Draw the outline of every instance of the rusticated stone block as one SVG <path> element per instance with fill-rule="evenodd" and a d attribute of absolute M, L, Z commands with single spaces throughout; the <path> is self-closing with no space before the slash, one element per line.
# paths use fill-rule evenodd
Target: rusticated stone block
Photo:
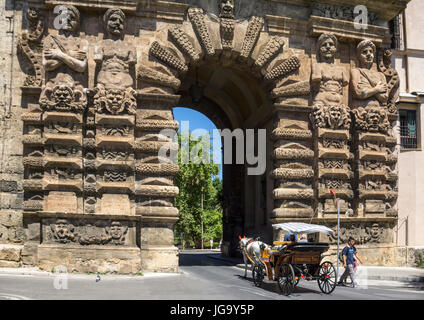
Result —
<path fill-rule="evenodd" d="M 78 212 L 78 206 L 76 194 L 72 192 L 61 192 L 51 191 L 47 198 L 47 204 L 46 211 L 69 212 Z"/>
<path fill-rule="evenodd" d="M 10 245 L 0 245 L 0 260 L 19 262 L 21 261 L 21 254 L 22 246 Z"/>

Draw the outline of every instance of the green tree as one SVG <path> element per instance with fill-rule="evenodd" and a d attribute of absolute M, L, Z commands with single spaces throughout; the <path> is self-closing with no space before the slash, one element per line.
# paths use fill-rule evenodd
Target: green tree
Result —
<path fill-rule="evenodd" d="M 179 172 L 176 178 L 176 184 L 179 188 L 179 194 L 175 199 L 175 205 L 179 210 L 179 220 L 175 226 L 175 239 L 178 243 L 182 240 L 180 235 L 184 233 L 184 239 L 195 245 L 196 249 L 201 247 L 202 229 L 202 221 L 203 223 L 203 237 L 204 241 L 214 240 L 219 241 L 222 235 L 222 207 L 220 202 L 222 191 L 222 183 L 217 176 L 219 172 L 219 166 L 209 161 L 209 163 L 194 163 L 184 152 L 184 146 L 188 146 L 187 150 L 195 154 L 200 158 L 207 159 L 211 159 L 210 147 L 204 144 L 208 140 L 200 138 L 196 140 L 190 140 L 184 135 L 178 134 L 180 149 L 178 156 Z M 188 161 L 188 163 L 183 163 L 184 156 Z M 202 201 L 203 203 L 203 213 L 202 210 Z"/>

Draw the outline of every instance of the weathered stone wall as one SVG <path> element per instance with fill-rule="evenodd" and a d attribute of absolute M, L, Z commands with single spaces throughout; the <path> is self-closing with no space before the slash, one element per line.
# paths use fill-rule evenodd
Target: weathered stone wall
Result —
<path fill-rule="evenodd" d="M 1 153 L 0 168 L 0 243 L 2 247 L 0 257 L 0 265 L 7 267 L 16 267 L 21 265 L 21 252 L 25 237 L 22 215 L 23 203 L 23 169 L 22 156 L 23 152 L 22 143 L 22 133 L 23 127 L 20 119 L 22 112 L 21 102 L 20 83 L 22 79 L 22 73 L 19 62 L 16 45 L 17 36 L 21 31 L 22 17 L 22 4 L 16 4 L 12 1 L 1 1 L 0 8 L 0 85 L 1 89 L 0 98 L 0 137 L 1 141 L 0 148 Z"/>

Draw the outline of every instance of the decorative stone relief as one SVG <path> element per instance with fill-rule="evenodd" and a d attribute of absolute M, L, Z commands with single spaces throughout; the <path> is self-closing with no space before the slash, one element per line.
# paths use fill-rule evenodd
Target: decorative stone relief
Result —
<path fill-rule="evenodd" d="M 312 15 L 317 16 L 334 19 L 351 21 L 355 21 L 356 16 L 354 12 L 354 7 L 350 6 L 344 6 L 331 4 L 317 3 L 316 2 L 312 4 Z M 378 17 L 374 12 L 368 12 L 368 23 L 375 24 Z"/>
<path fill-rule="evenodd" d="M 264 19 L 261 17 L 252 17 L 249 22 L 244 40 L 242 47 L 241 54 L 240 52 L 240 57 L 247 59 L 251 54 L 258 39 L 264 24 Z"/>
<path fill-rule="evenodd" d="M 71 76 L 67 74 L 59 73 L 55 78 L 46 83 L 40 97 L 40 105 L 44 111 L 72 112 L 79 113 L 83 112 L 87 103 L 87 98 L 82 85 L 74 81 Z"/>
<path fill-rule="evenodd" d="M 126 113 L 131 115 L 135 114 L 136 106 L 136 91 L 133 89 L 135 80 L 131 74 L 137 61 L 135 48 L 127 42 L 123 40 L 125 25 L 125 14 L 119 9 L 108 9 L 104 15 L 103 21 L 109 38 L 102 41 L 99 47 L 96 46 L 94 59 L 97 65 L 100 70 L 97 77 L 97 84 L 95 92 L 94 103 L 97 113 L 108 113 L 114 115 Z"/>
<path fill-rule="evenodd" d="M 42 61 L 42 45 L 41 40 L 45 29 L 44 22 L 44 18 L 36 8 L 29 8 L 26 14 L 26 18 L 29 24 L 29 30 L 22 33 L 18 41 L 18 48 L 21 50 L 32 66 L 34 70 L 34 75 L 28 75 L 25 80 L 23 86 L 26 87 L 41 87 L 44 79 Z"/>
<path fill-rule="evenodd" d="M 282 63 L 278 66 L 274 68 L 265 75 L 264 79 L 267 81 L 273 81 L 278 79 L 279 78 L 286 77 L 300 68 L 300 60 L 295 56 L 293 56 Z"/>
<path fill-rule="evenodd" d="M 205 50 L 206 51 L 206 55 L 211 56 L 215 54 L 215 50 L 213 46 L 210 34 L 206 23 L 205 16 L 202 9 L 198 8 L 189 8 L 188 15 L 199 38 L 200 43 Z"/>
<path fill-rule="evenodd" d="M 344 104 L 344 88 L 349 84 L 349 73 L 341 66 L 336 64 L 335 60 L 338 49 L 338 39 L 332 34 L 322 34 L 317 41 L 317 62 L 312 64 L 312 86 L 315 92 L 313 103 L 313 111 L 310 117 L 313 125 L 316 130 L 315 155 L 317 159 L 318 169 L 316 173 L 316 179 L 318 187 L 319 208 L 325 213 L 333 213 L 333 207 L 329 190 L 334 189 L 343 203 L 343 207 L 351 208 L 349 200 L 353 195 L 350 181 L 351 175 L 349 169 L 348 142 L 351 138 L 349 133 L 351 123 L 350 108 Z M 335 162 L 334 157 L 343 158 Z"/>
<path fill-rule="evenodd" d="M 188 35 L 178 26 L 174 26 L 169 29 L 169 33 L 171 37 L 175 43 L 190 59 L 192 62 L 196 63 L 200 60 L 200 56 L 199 55 L 196 51 Z"/>
<path fill-rule="evenodd" d="M 267 44 L 258 57 L 255 62 L 255 67 L 259 68 L 263 68 L 266 65 L 278 54 L 285 44 L 285 42 L 282 38 L 278 36 L 275 36 L 271 38 L 271 39 Z"/>
<path fill-rule="evenodd" d="M 388 94 L 387 109 L 389 113 L 393 114 L 397 114 L 396 102 L 399 96 L 400 88 L 400 78 L 398 72 L 393 68 L 391 63 L 392 53 L 390 49 L 380 49 L 378 56 L 378 67 L 379 71 L 383 73 L 386 77 L 387 85 L 388 85 L 387 90 Z"/>
<path fill-rule="evenodd" d="M 156 41 L 154 41 L 151 46 L 150 49 L 150 54 L 171 67 L 181 73 L 185 73 L 189 70 L 188 69 L 187 65 L 176 56 L 167 49 L 166 49 Z"/>
<path fill-rule="evenodd" d="M 82 220 L 75 220 L 71 223 L 66 219 L 59 219 L 52 222 L 46 232 L 46 240 L 59 243 L 66 244 L 74 243 L 82 245 L 125 245 L 126 236 L 128 231 L 128 222 L 114 221 L 103 221 L 101 220 L 94 223 L 90 223 Z"/>
<path fill-rule="evenodd" d="M 96 91 L 96 95 L 94 97 L 94 104 L 97 113 L 108 113 L 114 115 L 124 114 L 135 115 L 137 106 L 137 102 L 135 97 L 136 93 L 135 89 L 129 88 L 123 89 L 106 89 L 102 86 L 99 86 Z"/>
<path fill-rule="evenodd" d="M 349 224 L 348 226 L 342 225 L 340 229 L 340 241 L 343 243 L 347 243 L 349 237 L 353 237 L 358 245 L 369 244 L 387 243 L 390 239 L 390 234 L 388 234 L 387 226 L 383 223 L 367 223 L 357 223 Z M 333 244 L 337 242 L 337 226 L 333 227 L 334 232 L 331 236 L 330 234 L 328 237 L 329 242 Z"/>

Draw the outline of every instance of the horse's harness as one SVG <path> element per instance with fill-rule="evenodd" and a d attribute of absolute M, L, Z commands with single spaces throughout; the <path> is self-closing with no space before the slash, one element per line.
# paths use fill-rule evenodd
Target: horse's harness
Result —
<path fill-rule="evenodd" d="M 246 249 L 248 245 L 256 241 L 255 239 L 250 239 L 246 244 L 244 247 L 242 247 L 244 253 L 251 262 L 253 264 L 251 265 L 256 264 L 256 262 L 252 260 L 252 259 L 249 255 Z M 254 252 L 255 257 L 259 260 L 260 260 L 258 256 L 257 258 L 255 253 Z"/>

